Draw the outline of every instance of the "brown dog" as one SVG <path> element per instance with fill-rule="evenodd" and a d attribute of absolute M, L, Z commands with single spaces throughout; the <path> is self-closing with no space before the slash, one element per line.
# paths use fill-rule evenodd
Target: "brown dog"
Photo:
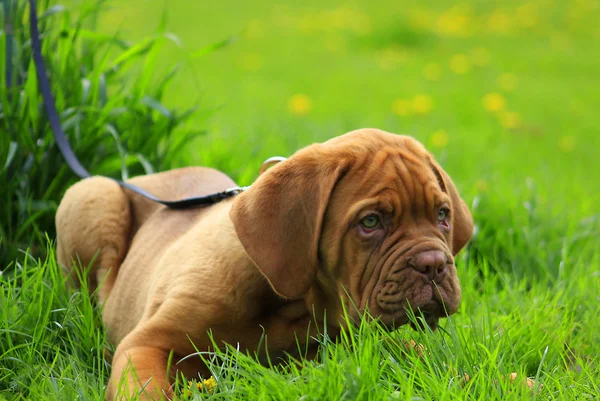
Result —
<path fill-rule="evenodd" d="M 170 381 L 177 370 L 191 376 L 208 373 L 198 357 L 176 363 L 189 354 L 212 348 L 208 330 L 217 344 L 229 343 L 243 350 L 256 350 L 264 339 L 270 355 L 298 350 L 298 343 L 310 350 L 316 348 L 313 329 L 307 336 L 308 326 L 322 325 L 325 310 L 331 333 L 343 323 L 343 308 L 355 319 L 366 309 L 391 328 L 407 323 L 406 307 L 421 310 L 434 328 L 438 318 L 457 311 L 461 294 L 453 258 L 472 236 L 472 217 L 451 180 L 420 143 L 411 138 L 365 128 L 304 149 L 262 174 L 246 192 L 209 207 L 173 211 L 126 191 L 110 180 L 96 176 L 79 182 L 67 191 L 56 216 L 59 262 L 69 268 L 76 257 L 85 266 L 93 262 L 89 278 L 91 289 L 98 287 L 99 300 L 104 304 L 103 318 L 110 340 L 117 344 L 106 398 L 118 398 L 119 382 L 124 381 L 120 394 L 134 394 L 146 383 L 143 398 L 171 396 Z M 133 179 L 129 181 L 166 200 L 218 192 L 236 185 L 226 175 L 208 168 L 185 168 Z M 171 351 L 173 364 L 168 370 Z"/>

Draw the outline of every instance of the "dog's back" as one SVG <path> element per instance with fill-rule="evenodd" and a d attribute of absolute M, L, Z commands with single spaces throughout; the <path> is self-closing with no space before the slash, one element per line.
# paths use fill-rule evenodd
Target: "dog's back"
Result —
<path fill-rule="evenodd" d="M 185 232 L 202 213 L 207 208 L 193 208 L 181 211 L 172 211 L 160 204 L 153 202 L 119 186 L 116 182 L 104 177 L 91 177 L 74 184 L 65 194 L 56 213 L 57 241 L 57 259 L 77 285 L 82 275 L 75 267 L 72 261 L 78 261 L 77 265 L 84 268 L 90 267 L 86 277 L 90 291 L 95 291 L 99 284 L 98 297 L 102 304 L 108 297 L 116 279 L 119 268 L 142 225 L 159 215 L 169 214 L 170 227 L 161 227 L 160 241 L 147 249 L 151 251 L 159 251 L 169 244 L 165 239 L 164 230 L 170 230 L 169 237 L 175 238 L 178 233 Z M 214 169 L 198 167 L 188 167 L 150 175 L 136 177 L 128 181 L 161 199 L 172 200 L 205 195 L 225 190 L 236 185 L 228 176 Z"/>

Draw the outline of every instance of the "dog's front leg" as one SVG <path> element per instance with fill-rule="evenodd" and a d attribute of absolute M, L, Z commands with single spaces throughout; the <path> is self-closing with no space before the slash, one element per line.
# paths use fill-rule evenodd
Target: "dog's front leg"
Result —
<path fill-rule="evenodd" d="M 106 396 L 108 400 L 122 400 L 140 393 L 142 400 L 150 400 L 173 399 L 173 393 L 171 385 L 177 370 L 194 375 L 202 370 L 202 366 L 190 358 L 184 363 L 176 364 L 181 357 L 194 353 L 196 349 L 206 351 L 212 349 L 214 340 L 218 345 L 227 343 L 238 347 L 244 351 L 267 353 L 293 352 L 300 347 L 309 347 L 314 344 L 318 332 L 311 316 L 300 302 L 288 305 L 268 316 L 239 324 L 223 323 L 230 318 L 221 308 L 210 308 L 198 305 L 193 307 L 180 305 L 175 299 L 164 303 L 160 310 L 150 319 L 141 324 L 124 338 L 115 351 L 111 375 Z M 174 353 L 173 366 L 169 367 L 170 352 Z M 212 340 L 208 333 L 212 332 Z"/>
<path fill-rule="evenodd" d="M 121 345 L 127 346 L 127 341 L 117 347 L 113 360 L 111 376 L 108 385 L 106 395 L 106 400 L 128 400 L 140 393 L 140 400 L 146 401 L 155 400 L 169 400 L 173 398 L 173 392 L 170 386 L 170 374 L 168 370 L 169 350 L 146 346 L 133 346 L 129 348 L 122 347 Z"/>

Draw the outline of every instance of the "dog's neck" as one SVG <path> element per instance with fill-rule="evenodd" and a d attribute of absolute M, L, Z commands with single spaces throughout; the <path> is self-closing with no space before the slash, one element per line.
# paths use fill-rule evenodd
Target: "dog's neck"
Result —
<path fill-rule="evenodd" d="M 317 323 L 326 323 L 328 327 L 339 327 L 344 324 L 342 301 L 338 289 L 338 284 L 334 279 L 319 272 L 313 285 L 304 297 L 304 302 L 307 309 L 312 315 Z"/>

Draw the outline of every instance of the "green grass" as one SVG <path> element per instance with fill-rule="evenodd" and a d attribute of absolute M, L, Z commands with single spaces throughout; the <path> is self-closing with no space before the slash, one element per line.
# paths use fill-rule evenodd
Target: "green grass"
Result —
<path fill-rule="evenodd" d="M 475 215 L 476 235 L 457 261 L 463 292 L 462 308 L 436 334 L 403 328 L 391 334 L 366 321 L 334 343 L 323 339 L 323 360 L 277 370 L 264 368 L 233 350 L 224 350 L 224 362 L 211 365 L 217 385 L 212 393 L 193 392 L 196 399 L 371 400 L 571 400 L 600 399 L 600 247 L 600 166 L 598 162 L 600 89 L 599 21 L 599 1 L 472 1 L 456 4 L 449 1 L 340 3 L 309 1 L 287 6 L 261 0 L 245 4 L 229 0 L 217 3 L 170 0 L 167 19 L 160 25 L 165 3 L 155 0 L 112 2 L 113 8 L 99 13 L 97 33 L 122 37 L 142 43 L 160 27 L 179 36 L 182 48 L 168 42 L 153 55 L 152 74 L 164 74 L 178 61 L 182 66 L 161 94 L 161 104 L 175 111 L 195 104 L 198 98 L 203 108 L 177 129 L 208 133 L 156 161 L 157 170 L 190 163 L 221 168 L 242 184 L 251 184 L 263 159 L 272 155 L 287 156 L 300 147 L 366 125 L 415 136 L 431 150 L 454 179 Z M 51 251 L 47 258 L 21 257 L 0 278 L 0 400 L 101 400 L 110 368 L 101 355 L 106 343 L 99 316 L 86 292 L 67 291 Z M 120 104 L 158 88 L 137 77 L 148 57 L 135 60 L 121 79 L 134 85 L 107 87 L 109 97 L 121 95 Z M 110 170 L 92 158 L 84 160 L 94 172 L 120 174 L 119 150 L 105 142 L 105 154 L 117 162 Z M 124 142 L 125 152 L 137 153 L 148 121 L 131 117 L 137 128 L 131 142 Z M 233 35 L 237 40 L 209 55 L 194 57 L 198 50 Z M 289 107 L 290 98 L 302 93 L 311 105 L 303 115 Z M 484 98 L 493 93 L 505 100 L 499 113 L 484 108 Z M 506 380 L 511 372 L 535 379 L 535 390 Z M 400 345 L 412 339 L 428 348 L 422 357 Z M 59 13 L 48 24 L 54 36 L 65 22 Z M 432 103 L 415 112 L 415 96 L 423 96 Z M 42 116 L 34 115 L 40 135 L 49 135 Z M 76 15 L 86 4 L 72 1 L 66 10 Z M 70 57 L 65 50 L 53 58 L 55 64 Z M 46 197 L 57 203 L 62 186 Z M 469 71 L 460 72 L 462 54 L 466 57 Z M 46 244 L 38 234 L 32 244 L 43 248 Z M 214 108 L 220 109 L 209 121 L 205 114 Z M 91 145 L 76 149 L 87 157 Z M 118 58 L 117 47 L 106 60 Z M 91 142 L 99 130 L 89 129 Z M 36 182 L 41 194 L 46 181 Z M 143 172 L 139 164 L 132 172 Z"/>
<path fill-rule="evenodd" d="M 42 48 L 63 127 L 70 139 L 74 150 L 87 168 L 94 173 L 123 177 L 163 170 L 178 165 L 177 150 L 193 137 L 203 134 L 202 130 L 182 127 L 195 110 L 197 119 L 206 114 L 194 107 L 176 110 L 162 104 L 165 92 L 178 67 L 176 63 L 160 74 L 155 72 L 156 60 L 165 42 L 177 42 L 176 38 L 164 32 L 164 24 L 158 24 L 156 32 L 133 44 L 114 35 L 101 35 L 94 29 L 103 1 L 94 2 L 73 10 L 57 5 L 51 7 L 47 1 L 38 1 L 38 10 L 43 41 Z M 0 264 L 4 265 L 18 257 L 18 250 L 28 248 L 37 255 L 43 251 L 46 233 L 54 237 L 54 215 L 60 198 L 68 186 L 76 181 L 55 145 L 44 111 L 31 54 L 26 1 L 4 0 L 0 9 L 8 11 L 0 26 L 0 124 L 3 134 L 0 139 L 0 201 L 3 206 L 0 212 Z"/>

